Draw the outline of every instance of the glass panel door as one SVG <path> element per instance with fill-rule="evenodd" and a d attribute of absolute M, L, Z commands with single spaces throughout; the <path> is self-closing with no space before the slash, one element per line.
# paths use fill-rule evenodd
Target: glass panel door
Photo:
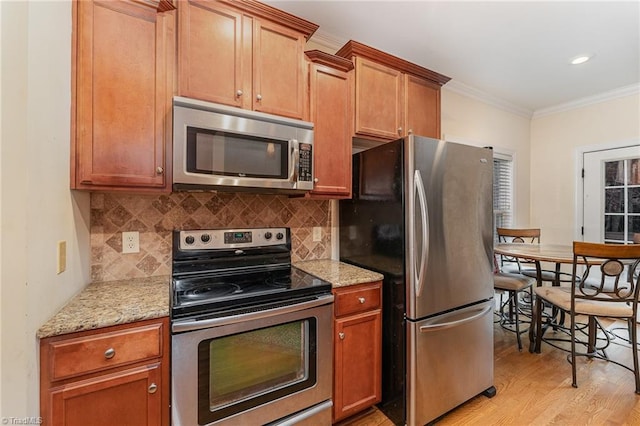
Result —
<path fill-rule="evenodd" d="M 604 162 L 605 173 L 604 192 L 605 203 L 604 216 L 604 241 L 614 243 L 632 243 L 634 233 L 640 233 L 640 158 L 613 161 Z"/>
<path fill-rule="evenodd" d="M 640 145 L 634 145 L 625 147 L 593 151 L 583 153 L 583 241 L 602 242 L 625 244 L 632 242 L 634 233 L 640 233 Z"/>

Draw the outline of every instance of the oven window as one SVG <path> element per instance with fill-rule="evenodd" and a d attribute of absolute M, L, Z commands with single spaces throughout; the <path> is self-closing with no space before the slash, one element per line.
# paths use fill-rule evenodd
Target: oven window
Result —
<path fill-rule="evenodd" d="M 199 129 L 187 127 L 187 171 L 194 173 L 249 177 L 286 179 L 288 175 L 288 168 L 287 155 L 288 141 L 261 138 L 245 135 L 241 135 L 220 131 Z"/>
<path fill-rule="evenodd" d="M 199 348 L 199 421 L 203 424 L 235 414 L 314 385 L 316 380 L 315 319 L 311 318 L 217 338 L 201 342 Z"/>

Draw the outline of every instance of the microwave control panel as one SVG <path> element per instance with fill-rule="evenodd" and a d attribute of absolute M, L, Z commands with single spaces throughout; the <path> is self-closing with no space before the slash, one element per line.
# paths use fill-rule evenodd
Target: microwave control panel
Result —
<path fill-rule="evenodd" d="M 313 180 L 312 173 L 312 144 L 302 143 L 299 146 L 299 160 L 298 181 L 310 182 Z"/>

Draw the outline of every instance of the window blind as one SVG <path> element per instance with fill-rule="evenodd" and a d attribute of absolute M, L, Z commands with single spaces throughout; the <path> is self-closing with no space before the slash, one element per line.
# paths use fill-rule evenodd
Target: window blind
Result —
<path fill-rule="evenodd" d="M 494 167 L 493 190 L 493 201 L 494 219 L 495 227 L 511 227 L 513 216 L 513 160 L 511 156 L 507 155 L 494 153 L 493 163 Z"/>

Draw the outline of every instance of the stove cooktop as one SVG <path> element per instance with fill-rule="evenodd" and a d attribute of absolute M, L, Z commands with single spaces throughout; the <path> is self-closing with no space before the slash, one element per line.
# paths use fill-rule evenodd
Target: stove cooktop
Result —
<path fill-rule="evenodd" d="M 331 294 L 331 284 L 291 266 L 291 237 L 289 228 L 245 228 L 241 229 L 226 229 L 173 231 L 173 247 L 171 313 L 173 318 L 197 317 L 282 302 L 323 294 Z"/>
<path fill-rule="evenodd" d="M 240 274 L 205 274 L 173 279 L 172 312 L 174 318 L 196 315 L 202 313 L 211 313 L 302 297 L 330 293 L 332 287 L 330 283 L 309 274 L 294 267 L 282 268 L 282 269 Z"/>

